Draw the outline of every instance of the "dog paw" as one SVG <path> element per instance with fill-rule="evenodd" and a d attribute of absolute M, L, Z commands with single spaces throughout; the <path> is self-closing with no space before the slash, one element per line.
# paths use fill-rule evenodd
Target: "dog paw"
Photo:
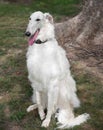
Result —
<path fill-rule="evenodd" d="M 45 128 L 49 126 L 50 120 L 46 119 L 45 119 L 42 124 L 42 127 L 46 127 Z"/>
<path fill-rule="evenodd" d="M 27 108 L 27 112 L 29 112 L 37 108 L 39 106 L 36 104 L 32 105 L 31 105 Z"/>
<path fill-rule="evenodd" d="M 45 118 L 45 114 L 46 113 L 43 112 L 39 113 L 41 121 L 42 120 Z"/>

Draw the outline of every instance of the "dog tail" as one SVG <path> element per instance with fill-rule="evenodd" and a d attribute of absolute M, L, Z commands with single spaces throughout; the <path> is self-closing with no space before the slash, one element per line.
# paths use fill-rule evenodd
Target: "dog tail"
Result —
<path fill-rule="evenodd" d="M 58 125 L 57 129 L 66 129 L 71 128 L 75 126 L 79 125 L 85 122 L 90 118 L 89 114 L 85 113 L 80 115 L 76 117 L 68 118 L 70 119 L 66 118 L 69 116 L 65 115 L 68 113 L 65 112 L 61 112 L 63 113 L 59 113 L 58 112 L 59 116 L 57 116 L 58 123 L 56 124 Z"/>

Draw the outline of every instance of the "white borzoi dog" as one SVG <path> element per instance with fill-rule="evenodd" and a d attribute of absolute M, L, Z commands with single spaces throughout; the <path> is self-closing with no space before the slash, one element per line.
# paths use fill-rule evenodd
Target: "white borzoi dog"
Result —
<path fill-rule="evenodd" d="M 34 109 L 38 108 L 38 110 L 41 120 L 44 120 L 41 125 L 44 127 L 48 127 L 51 119 L 52 114 L 56 113 L 55 114 L 59 124 L 60 124 L 59 128 L 69 128 L 80 124 L 84 122 L 89 118 L 89 114 L 84 114 L 77 116 L 79 117 L 74 117 L 73 108 L 78 107 L 80 106 L 80 102 L 76 94 L 76 85 L 74 80 L 71 75 L 70 69 L 70 65 L 67 59 L 64 49 L 59 46 L 58 43 L 55 38 L 53 20 L 52 16 L 48 13 L 43 13 L 39 11 L 37 11 L 30 16 L 29 22 L 25 35 L 29 36 L 29 46 L 27 54 L 27 66 L 29 75 L 28 77 L 31 83 L 31 85 L 33 89 L 33 94 L 32 99 L 34 104 L 28 107 L 27 111 L 29 112 Z M 47 109 L 47 114 L 43 113 L 45 108 Z"/>

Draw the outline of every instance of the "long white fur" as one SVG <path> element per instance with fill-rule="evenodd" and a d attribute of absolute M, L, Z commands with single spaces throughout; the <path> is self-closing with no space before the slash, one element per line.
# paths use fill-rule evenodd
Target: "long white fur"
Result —
<path fill-rule="evenodd" d="M 28 47 L 27 56 L 27 66 L 29 75 L 28 77 L 31 82 L 31 85 L 33 89 L 33 94 L 32 99 L 35 104 L 30 106 L 27 110 L 28 112 L 38 107 L 38 111 L 41 119 L 45 119 L 42 124 L 43 127 L 48 127 L 53 113 L 56 113 L 56 111 L 59 107 L 59 113 L 56 114 L 57 119 L 60 125 L 59 128 L 67 128 L 72 127 L 76 125 L 79 125 L 84 122 L 89 118 L 89 114 L 84 114 L 77 116 L 79 117 L 74 117 L 73 109 L 74 107 L 78 107 L 80 106 L 80 102 L 76 94 L 76 85 L 75 81 L 72 76 L 70 70 L 70 65 L 68 59 L 67 61 L 66 53 L 63 48 L 61 48 L 55 38 L 55 34 L 54 29 L 53 20 L 52 16 L 48 13 L 43 13 L 39 11 L 37 11 L 30 16 L 31 20 L 30 20 L 26 31 L 28 31 L 33 35 L 38 28 L 40 28 L 40 32 L 37 38 L 41 40 L 42 41 L 44 41 L 49 40 L 45 43 L 41 44 L 35 44 L 35 43 L 31 46 Z M 46 116 L 43 109 L 47 108 L 47 114 Z M 37 18 L 41 20 L 38 22 L 36 21 Z"/>

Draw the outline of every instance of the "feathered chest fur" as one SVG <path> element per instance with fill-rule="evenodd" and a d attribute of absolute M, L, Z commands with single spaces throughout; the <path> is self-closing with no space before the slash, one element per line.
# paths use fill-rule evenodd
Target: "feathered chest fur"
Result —
<path fill-rule="evenodd" d="M 32 46 L 29 47 L 27 54 L 27 66 L 29 74 L 29 79 L 33 82 L 34 80 L 40 82 L 47 82 L 50 78 L 50 80 L 61 74 L 60 62 L 58 61 L 60 60 L 58 54 L 58 47 L 59 47 L 56 43 L 56 41 L 53 45 L 53 42 L 48 42 L 48 43 L 40 45 L 36 45 L 36 44 Z"/>

